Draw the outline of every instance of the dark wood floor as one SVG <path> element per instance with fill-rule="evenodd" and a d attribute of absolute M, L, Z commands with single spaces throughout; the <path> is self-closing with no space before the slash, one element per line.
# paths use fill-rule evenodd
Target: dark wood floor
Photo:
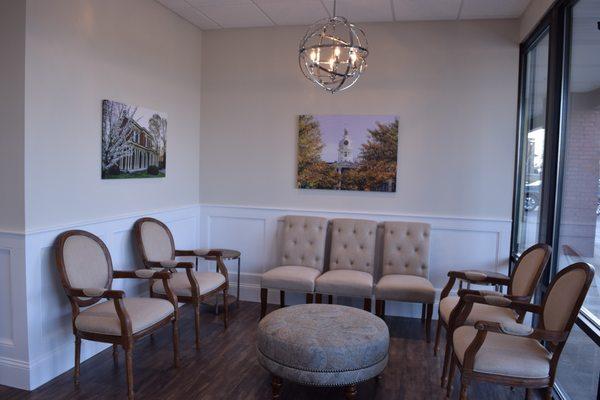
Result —
<path fill-rule="evenodd" d="M 220 319 L 213 314 L 211 308 L 204 308 L 202 315 L 202 347 L 199 352 L 194 349 L 193 336 L 193 316 L 191 308 L 186 306 L 182 309 L 181 332 L 181 366 L 176 370 L 172 365 L 171 331 L 169 327 L 156 334 L 153 342 L 148 338 L 137 343 L 134 354 L 134 372 L 136 399 L 229 399 L 270 399 L 270 378 L 257 362 L 255 355 L 255 336 L 259 313 L 259 304 L 242 302 L 239 308 L 231 307 L 231 322 L 228 330 L 224 332 Z M 432 346 L 425 344 L 422 325 L 418 319 L 387 318 L 391 336 L 390 361 L 379 383 L 372 381 L 359 385 L 359 399 L 444 399 L 444 392 L 439 385 L 441 359 L 433 357 Z M 32 392 L 27 392 L 0 386 L 0 399 L 12 400 L 21 399 L 39 400 L 44 399 L 83 399 L 90 400 L 126 398 L 126 388 L 122 354 L 117 368 L 114 364 L 110 348 L 82 364 L 80 387 L 74 388 L 71 370 Z M 309 388 L 285 382 L 281 399 L 314 400 L 330 400 L 343 399 L 343 393 L 338 389 Z M 524 390 L 485 384 L 475 384 L 469 390 L 469 399 L 504 400 L 524 398 Z M 456 389 L 451 398 L 456 399 L 458 395 Z"/>

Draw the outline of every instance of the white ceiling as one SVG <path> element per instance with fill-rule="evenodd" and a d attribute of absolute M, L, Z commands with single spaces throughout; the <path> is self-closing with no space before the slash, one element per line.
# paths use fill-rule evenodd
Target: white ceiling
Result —
<path fill-rule="evenodd" d="M 289 25 L 308 25 L 322 18 L 330 17 L 333 12 L 333 0 L 156 0 L 201 29 L 212 29 L 258 27 Z M 381 22 L 427 20 L 487 19 L 516 18 L 521 16 L 531 0 L 338 0 L 336 14 L 347 17 L 351 22 Z"/>

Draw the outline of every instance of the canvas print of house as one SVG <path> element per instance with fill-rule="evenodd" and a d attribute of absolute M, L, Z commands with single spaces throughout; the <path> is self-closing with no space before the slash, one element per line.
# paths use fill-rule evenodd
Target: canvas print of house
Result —
<path fill-rule="evenodd" d="M 394 116 L 370 115 L 300 115 L 298 123 L 298 152 L 297 187 L 303 189 L 316 189 L 391 192 L 396 192 L 397 153 L 398 149 L 398 119 Z"/>
<path fill-rule="evenodd" d="M 105 99 L 102 104 L 102 138 L 101 171 L 103 179 L 146 178 L 157 178 L 164 177 L 166 173 L 166 150 L 167 114 L 143 108 Z"/>

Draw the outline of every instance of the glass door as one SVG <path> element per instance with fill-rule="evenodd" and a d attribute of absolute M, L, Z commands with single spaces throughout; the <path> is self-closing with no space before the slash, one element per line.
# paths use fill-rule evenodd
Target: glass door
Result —
<path fill-rule="evenodd" d="M 521 80 L 521 106 L 519 124 L 516 182 L 516 193 L 514 206 L 512 254 L 518 255 L 526 249 L 539 241 L 540 213 L 542 205 L 542 197 L 544 166 L 543 165 L 546 135 L 549 52 L 549 30 L 545 29 L 529 46 L 523 54 L 525 58 L 522 63 Z"/>

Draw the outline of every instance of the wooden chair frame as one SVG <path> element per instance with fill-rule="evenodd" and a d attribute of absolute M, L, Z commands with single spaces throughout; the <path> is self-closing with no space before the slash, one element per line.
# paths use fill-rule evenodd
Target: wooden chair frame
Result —
<path fill-rule="evenodd" d="M 540 243 L 532 246 L 523 252 L 512 271 L 510 277 L 502 274 L 496 273 L 491 274 L 486 271 L 478 271 L 486 275 L 480 279 L 472 279 L 466 271 L 452 271 L 448 272 L 449 280 L 440 295 L 440 302 L 449 295 L 457 279 L 473 284 L 487 284 L 501 287 L 506 285 L 507 289 L 507 295 L 502 296 L 512 300 L 526 302 L 530 301 L 538 284 L 543 272 L 546 267 L 551 256 L 552 250 L 550 246 L 546 244 Z M 516 296 L 512 295 L 514 277 L 521 261 L 526 255 L 538 249 L 543 249 L 545 253 L 541 266 L 537 271 L 527 291 L 527 296 Z M 454 322 L 465 305 L 464 299 L 459 295 L 459 301 L 451 313 L 448 319 L 448 325 L 444 322 L 439 308 L 434 350 L 436 357 L 439 347 L 439 342 L 442 326 L 446 332 L 446 342 L 442 373 L 441 382 L 443 388 L 447 381 L 447 375 L 450 363 L 452 351 L 452 334 L 457 325 Z M 518 314 L 517 322 L 522 322 L 524 314 Z"/>
<path fill-rule="evenodd" d="M 151 274 L 141 274 L 137 271 L 117 271 L 113 270 L 112 260 L 108 249 L 101 239 L 87 231 L 77 230 L 72 230 L 63 233 L 56 238 L 55 247 L 56 264 L 59 272 L 62 285 L 70 302 L 72 310 L 72 327 L 75 338 L 75 356 L 74 379 L 75 384 L 79 385 L 81 344 L 82 339 L 93 341 L 109 343 L 113 344 L 113 356 L 116 364 L 118 360 L 118 345 L 122 346 L 125 351 L 126 373 L 129 399 L 134 399 L 133 384 L 133 372 L 132 363 L 134 342 L 171 323 L 173 335 L 174 365 L 179 367 L 178 330 L 177 322 L 178 318 L 177 296 L 171 291 L 168 281 L 172 277 L 170 272 L 162 271 Z M 170 301 L 174 308 L 173 314 L 168 316 L 139 332 L 133 333 L 131 319 L 123 302 L 125 295 L 124 291 L 111 289 L 113 279 L 139 279 L 162 280 L 167 294 L 165 298 Z M 107 261 L 109 272 L 106 288 L 76 288 L 71 285 L 66 270 L 63 250 L 66 240 L 73 236 L 84 236 L 90 238 L 100 246 Z M 112 300 L 120 323 L 121 335 L 116 336 L 82 331 L 76 327 L 75 321 L 80 312 L 81 307 L 90 307 L 102 299 Z"/>
<path fill-rule="evenodd" d="M 200 347 L 200 305 L 206 299 L 222 291 L 224 303 L 223 311 L 224 326 L 226 330 L 228 326 L 228 303 L 227 299 L 228 295 L 229 283 L 228 272 L 222 258 L 222 252 L 216 250 L 212 250 L 202 255 L 212 257 L 216 260 L 218 270 L 225 278 L 225 282 L 216 288 L 204 294 L 200 294 L 199 286 L 194 273 L 194 264 L 190 262 L 179 262 L 166 268 L 162 266 L 160 261 L 150 261 L 146 253 L 142 238 L 141 228 L 143 223 L 148 222 L 155 223 L 161 226 L 167 233 L 171 243 L 172 252 L 171 259 L 173 260 L 177 257 L 197 257 L 196 253 L 192 250 L 176 250 L 173 236 L 169 228 L 162 222 L 156 219 L 146 217 L 136 221 L 134 225 L 134 234 L 137 250 L 145 267 L 151 269 L 162 268 L 173 272 L 177 269 L 185 269 L 186 274 L 191 286 L 191 296 L 177 296 L 179 302 L 192 304 L 194 308 L 195 330 L 195 345 L 198 350 Z M 169 296 L 154 292 L 152 281 L 150 284 L 150 296 L 156 298 L 165 298 Z"/>
<path fill-rule="evenodd" d="M 578 262 L 560 271 L 552 281 L 541 305 L 536 305 L 525 302 L 513 300 L 507 301 L 505 305 L 497 305 L 512 309 L 520 315 L 530 312 L 535 314 L 542 315 L 545 309 L 548 295 L 562 276 L 577 269 L 583 270 L 586 274 L 586 280 L 563 331 L 551 331 L 545 329 L 543 318 L 539 318 L 538 326 L 528 335 L 519 337 L 525 337 L 545 342 L 552 355 L 550 362 L 549 376 L 545 378 L 518 378 L 501 375 L 482 373 L 474 371 L 475 356 L 484 343 L 487 333 L 492 332 L 500 334 L 511 335 L 503 330 L 500 324 L 486 321 L 478 321 L 475 325 L 477 333 L 473 341 L 468 347 L 465 352 L 462 366 L 455 353 L 453 354 L 449 371 L 447 390 L 447 398 L 451 394 L 453 377 L 457 366 L 461 374 L 460 400 L 467 400 L 467 390 L 471 381 L 477 380 L 515 387 L 523 387 L 527 389 L 526 397 L 530 399 L 531 389 L 545 388 L 545 400 L 552 400 L 552 390 L 555 380 L 556 372 L 560 357 L 580 309 L 584 301 L 594 276 L 594 268 L 587 263 Z M 467 317 L 474 303 L 487 304 L 484 296 L 467 294 L 463 296 L 466 306 L 457 318 L 457 324 L 463 323 Z"/>

